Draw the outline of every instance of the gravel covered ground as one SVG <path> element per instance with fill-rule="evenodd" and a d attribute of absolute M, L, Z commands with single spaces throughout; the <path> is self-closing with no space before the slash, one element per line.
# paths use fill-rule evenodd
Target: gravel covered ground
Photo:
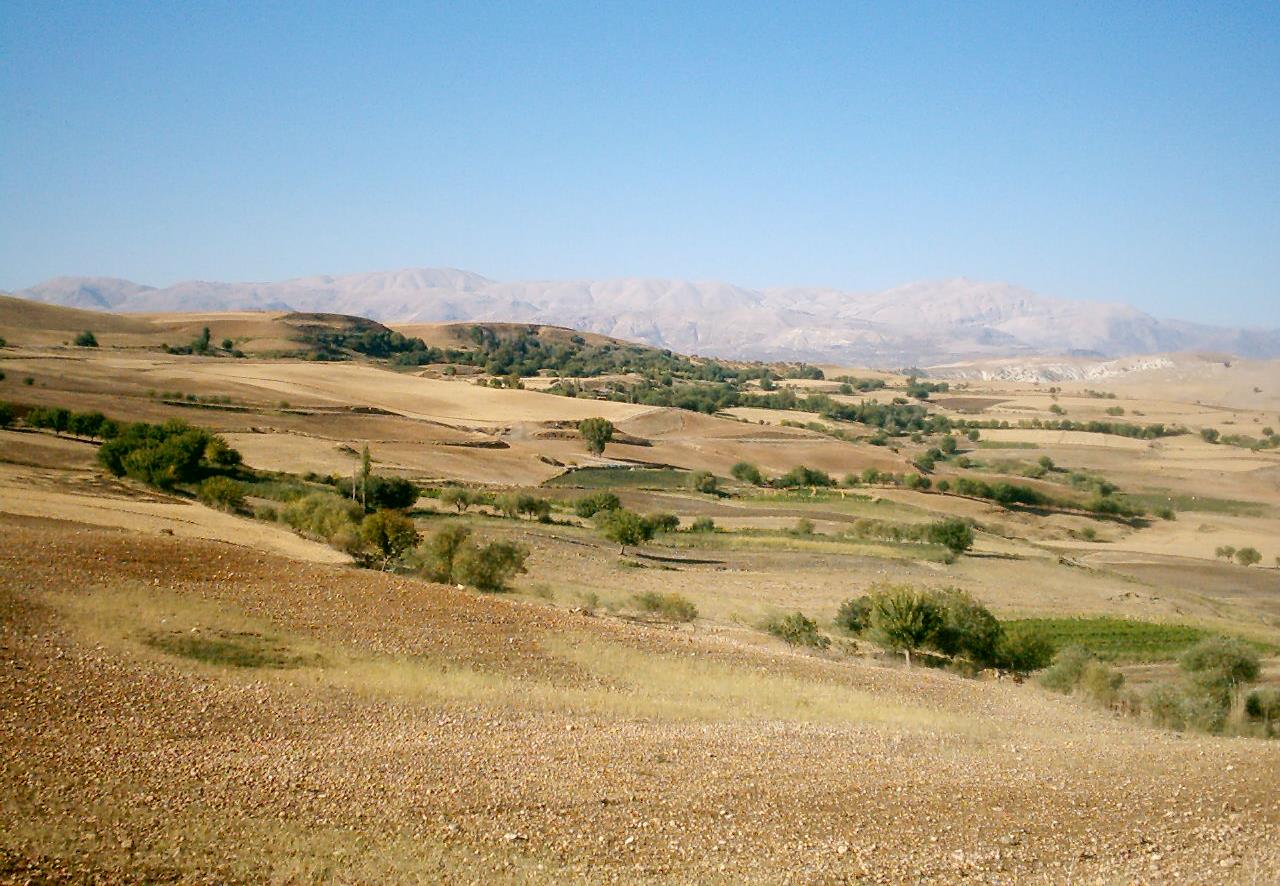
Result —
<path fill-rule="evenodd" d="M 1280 743 L 1241 739 L 1188 738 L 1118 721 L 1035 688 L 746 647 L 729 636 L 600 618 L 340 566 L 302 563 L 213 541 L 120 531 L 0 514 L 0 882 L 330 882 L 1274 883 L 1280 880 Z M 289 666 L 231 667 L 194 660 L 151 641 L 189 637 L 269 644 Z M 772 695 L 755 704 L 752 680 Z"/>

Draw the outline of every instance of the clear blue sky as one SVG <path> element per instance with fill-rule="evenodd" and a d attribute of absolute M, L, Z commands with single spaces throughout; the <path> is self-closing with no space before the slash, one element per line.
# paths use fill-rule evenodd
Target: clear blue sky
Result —
<path fill-rule="evenodd" d="M 16 289 L 58 274 L 112 274 L 159 285 L 185 278 L 255 280 L 415 266 L 457 266 L 501 279 L 638 275 L 722 279 L 747 285 L 820 284 L 859 289 L 952 275 L 1016 282 L 1058 296 L 1126 301 L 1163 316 L 1280 327 L 1280 3 L 757 3 L 257 4 L 0 3 L 0 288 Z"/>

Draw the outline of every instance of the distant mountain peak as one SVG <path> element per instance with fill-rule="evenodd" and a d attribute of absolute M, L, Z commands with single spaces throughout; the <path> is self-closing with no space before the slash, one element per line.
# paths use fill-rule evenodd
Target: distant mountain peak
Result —
<path fill-rule="evenodd" d="M 1223 351 L 1247 357 L 1280 356 L 1280 332 L 1219 328 L 1157 319 L 1127 305 L 1058 299 L 1009 283 L 957 277 L 907 283 L 875 293 L 816 287 L 752 289 L 721 282 L 637 277 L 595 280 L 501 282 L 457 268 L 405 268 L 392 271 L 303 277 L 272 283 L 182 282 L 162 289 L 107 277 L 58 277 L 13 295 L 47 303 L 121 312 L 283 310 L 359 315 L 383 322 L 514 321 L 560 325 L 687 352 L 731 358 L 795 359 L 882 366 L 922 365 L 992 357 L 1089 353 L 1107 358 L 1193 349 Z"/>

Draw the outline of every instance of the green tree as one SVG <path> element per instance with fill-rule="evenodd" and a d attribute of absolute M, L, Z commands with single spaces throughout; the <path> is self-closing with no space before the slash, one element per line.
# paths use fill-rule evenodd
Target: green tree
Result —
<path fill-rule="evenodd" d="M 582 420 L 578 425 L 578 430 L 586 444 L 590 453 L 600 456 L 604 451 L 607 444 L 612 440 L 614 433 L 614 425 L 608 420 L 601 417 L 595 417 Z"/>
<path fill-rule="evenodd" d="M 95 411 L 86 413 L 75 413 L 70 416 L 68 428 L 70 432 L 76 436 L 90 439 L 101 436 L 103 428 L 107 421 L 106 417 L 100 412 Z"/>
<path fill-rule="evenodd" d="M 1260 562 L 1262 557 L 1259 551 L 1252 547 L 1243 547 L 1236 550 L 1235 555 L 1235 559 L 1240 565 L 1248 567 L 1256 564 Z"/>
<path fill-rule="evenodd" d="M 469 544 L 463 546 L 454 565 L 455 574 L 460 581 L 481 591 L 498 592 L 506 589 L 508 581 L 517 574 L 527 573 L 526 562 L 529 556 L 528 548 L 517 543 L 496 541 L 481 547 Z"/>
<path fill-rule="evenodd" d="M 927 646 L 943 623 L 943 614 L 933 596 L 908 586 L 877 587 L 869 596 L 871 608 L 870 633 L 876 642 L 889 649 L 903 652 L 907 665 L 911 665 L 911 653 Z"/>
<path fill-rule="evenodd" d="M 197 489 L 197 499 L 204 504 L 224 511 L 235 512 L 243 508 L 245 500 L 244 488 L 240 483 L 225 477 L 211 477 L 204 480 Z"/>
<path fill-rule="evenodd" d="M 621 553 L 625 554 L 627 546 L 636 546 L 652 539 L 655 533 L 655 528 L 648 520 L 633 512 L 620 508 L 606 511 L 598 518 L 599 526 L 605 537 L 619 544 L 621 549 Z"/>
<path fill-rule="evenodd" d="M 927 531 L 927 538 L 930 543 L 944 546 L 955 556 L 963 553 L 972 547 L 974 540 L 972 529 L 967 522 L 959 518 L 949 517 L 929 524 Z"/>
<path fill-rule="evenodd" d="M 744 460 L 733 465 L 730 472 L 733 477 L 741 482 L 747 483 L 758 486 L 764 485 L 764 478 L 759 468 L 755 465 Z"/>
<path fill-rule="evenodd" d="M 455 564 L 459 554 L 468 543 L 471 531 L 467 526 L 447 524 L 430 535 L 415 551 L 415 559 L 423 572 L 430 580 L 442 583 L 450 583 L 454 581 Z"/>
<path fill-rule="evenodd" d="M 657 512 L 645 516 L 644 519 L 653 529 L 654 533 L 669 532 L 673 532 L 677 530 L 679 526 L 679 517 L 673 513 L 663 512 Z"/>
<path fill-rule="evenodd" d="M 439 499 L 442 504 L 453 507 L 460 513 L 464 512 L 472 505 L 476 503 L 476 496 L 472 491 L 464 487 L 456 486 L 447 486 L 441 491 Z"/>
<path fill-rule="evenodd" d="M 597 492 L 577 498 L 574 503 L 574 511 L 577 516 L 585 519 L 593 517 L 599 512 L 621 508 L 621 502 L 617 495 L 611 492 Z"/>
<path fill-rule="evenodd" d="M 1238 639 L 1225 637 L 1208 637 L 1184 652 L 1178 660 L 1182 669 L 1192 675 L 1203 675 L 1202 682 L 1219 682 L 1233 690 L 1243 684 L 1256 679 L 1260 670 L 1259 656 L 1256 650 Z"/>
<path fill-rule="evenodd" d="M 384 558 L 384 564 L 389 564 L 392 560 L 397 559 L 420 542 L 420 537 L 412 520 L 400 511 L 385 509 L 366 515 L 360 525 L 360 537 L 366 546 L 375 550 Z"/>
<path fill-rule="evenodd" d="M 949 588 L 936 593 L 935 599 L 942 615 L 942 621 L 929 642 L 939 652 L 949 657 L 963 656 L 977 668 L 989 667 L 997 663 L 1002 630 L 1000 623 L 985 606 L 965 591 Z"/>
<path fill-rule="evenodd" d="M 12 424 L 15 418 L 14 410 L 10 404 L 4 402 L 0 402 L 0 428 L 7 428 Z"/>
<path fill-rule="evenodd" d="M 1051 640 L 1041 631 L 1025 625 L 1017 625 L 1003 630 L 997 647 L 999 666 L 1016 674 L 1024 675 L 1046 667 L 1052 659 L 1055 651 Z"/>
<path fill-rule="evenodd" d="M 92 348 L 98 348 L 99 344 L 94 333 L 88 330 L 85 330 L 77 335 L 74 340 L 74 344 L 79 347 Z"/>

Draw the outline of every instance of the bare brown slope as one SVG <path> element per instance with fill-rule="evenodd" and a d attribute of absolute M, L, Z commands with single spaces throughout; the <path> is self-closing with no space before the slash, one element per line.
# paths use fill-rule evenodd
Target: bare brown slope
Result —
<path fill-rule="evenodd" d="M 206 541 L 132 536 L 64 523 L 2 516 L 0 593 L 4 667 L 0 674 L 0 881 L 187 882 L 345 881 L 372 882 L 1023 882 L 1273 882 L 1278 872 L 1274 786 L 1280 775 L 1280 749 L 1269 743 L 1173 737 L 1091 713 L 1035 689 L 745 649 L 665 629 L 594 620 L 372 572 L 299 564 Z M 305 659 L 300 667 L 228 669 L 164 652 L 183 636 L 258 640 Z"/>

